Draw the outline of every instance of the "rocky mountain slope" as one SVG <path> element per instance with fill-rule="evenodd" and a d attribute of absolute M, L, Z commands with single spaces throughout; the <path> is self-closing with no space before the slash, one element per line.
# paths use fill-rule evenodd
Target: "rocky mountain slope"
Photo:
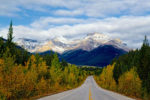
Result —
<path fill-rule="evenodd" d="M 78 65 L 85 65 L 96 66 L 100 66 L 102 67 L 108 65 L 112 60 L 112 59 L 128 52 L 129 50 L 126 45 L 127 44 L 123 43 L 120 39 L 113 39 L 110 37 L 109 37 L 106 35 L 98 33 L 90 33 L 92 34 L 88 34 L 88 35 L 81 39 L 71 40 L 63 37 L 59 37 L 43 41 L 39 41 L 30 39 L 18 39 L 17 44 L 18 42 L 18 45 L 22 46 L 26 49 L 32 53 L 35 53 L 46 54 L 50 52 L 57 52 L 61 58 L 65 59 L 67 62 Z"/>
<path fill-rule="evenodd" d="M 86 51 L 81 49 L 73 50 L 65 52 L 60 56 L 67 61 L 67 62 L 78 65 L 84 65 L 93 66 L 97 66 L 102 67 L 107 65 L 110 64 L 113 58 L 118 57 L 123 54 L 127 53 L 126 51 L 122 49 L 116 48 L 114 46 L 110 45 L 102 45 L 104 46 L 100 46 L 90 51 Z"/>
<path fill-rule="evenodd" d="M 34 40 L 30 39 L 21 38 L 16 41 L 18 45 L 22 46 L 30 52 L 35 52 L 39 53 L 51 50 L 53 51 L 61 54 L 67 51 L 81 49 L 86 51 L 90 51 L 100 46 L 107 45 L 112 45 L 117 48 L 122 49 L 126 51 L 128 51 L 129 50 L 126 45 L 127 44 L 121 43 L 123 42 L 119 39 L 113 39 L 109 37 L 106 35 L 98 33 L 92 33 L 90 34 L 89 34 L 85 37 L 81 39 L 71 40 L 68 39 L 63 37 L 57 37 L 49 40 L 41 41 Z"/>

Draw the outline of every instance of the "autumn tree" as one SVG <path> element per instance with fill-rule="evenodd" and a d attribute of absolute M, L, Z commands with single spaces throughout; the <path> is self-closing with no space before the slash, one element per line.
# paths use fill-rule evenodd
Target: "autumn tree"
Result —
<path fill-rule="evenodd" d="M 127 72 L 120 76 L 119 81 L 118 87 L 118 91 L 127 95 L 138 97 L 141 97 L 141 90 L 142 82 L 139 77 L 138 73 L 136 72 L 136 68 L 132 68 L 131 70 Z"/>
<path fill-rule="evenodd" d="M 113 63 L 115 63 L 115 66 L 113 72 L 113 76 L 116 82 L 118 83 L 118 80 L 120 76 L 132 68 L 134 67 L 132 66 L 138 66 L 139 64 L 139 50 L 131 51 L 133 50 L 130 51 L 126 54 L 121 56 L 118 58 L 113 60 Z"/>
<path fill-rule="evenodd" d="M 49 88 L 47 87 L 49 87 L 48 84 L 47 80 L 46 80 L 42 77 L 37 84 L 36 88 L 39 95 L 41 95 L 43 93 L 47 92 Z"/>
<path fill-rule="evenodd" d="M 105 68 L 103 68 L 103 70 L 98 79 L 98 83 L 99 83 L 101 87 L 112 90 L 116 90 L 116 83 L 113 77 L 113 72 L 114 66 L 115 64 L 111 65 L 109 65 Z"/>
<path fill-rule="evenodd" d="M 87 74 L 86 73 L 86 72 L 74 65 L 69 64 L 63 60 L 59 61 L 58 55 L 56 53 L 54 54 L 50 54 L 46 56 L 35 54 L 32 55 L 26 51 L 22 48 L 18 46 L 14 43 L 12 42 L 13 38 L 13 32 L 12 21 L 11 21 L 8 34 L 8 38 L 6 42 L 2 39 L 0 41 L 0 100 L 17 100 L 28 99 L 33 96 L 42 95 L 45 93 L 50 93 L 62 91 L 67 89 L 71 89 L 76 87 L 80 85 L 85 79 Z"/>

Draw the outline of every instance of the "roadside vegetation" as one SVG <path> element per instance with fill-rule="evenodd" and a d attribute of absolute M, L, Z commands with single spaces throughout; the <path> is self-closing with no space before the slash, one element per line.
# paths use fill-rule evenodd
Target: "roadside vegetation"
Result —
<path fill-rule="evenodd" d="M 96 75 L 95 78 L 95 79 L 100 86 L 107 89 L 121 93 L 131 97 L 140 98 L 146 100 L 150 100 L 150 48 L 149 43 L 146 36 L 145 37 L 143 44 L 141 48 L 134 51 L 131 51 L 128 53 L 119 57 L 120 58 L 115 58 L 112 62 L 112 64 L 107 66 L 108 67 L 104 67 L 102 72 L 100 75 Z"/>
<path fill-rule="evenodd" d="M 102 71 L 102 67 L 88 66 L 80 66 L 81 69 L 85 71 L 86 71 L 86 72 L 88 76 L 95 75 L 99 75 Z"/>
<path fill-rule="evenodd" d="M 45 55 L 41 55 L 35 54 L 33 55 L 29 53 L 20 47 L 19 47 L 14 43 L 12 42 L 13 38 L 13 31 L 12 22 L 11 22 L 8 34 L 8 37 L 6 41 L 2 38 L 0 38 L 0 100 L 17 100 L 28 99 L 32 97 L 38 96 L 42 96 L 46 94 L 51 94 L 55 93 L 74 88 L 78 86 L 82 83 L 83 83 L 87 76 L 87 75 L 86 71 L 74 65 L 70 64 L 69 64 L 63 60 L 59 61 L 57 54 L 53 53 Z"/>

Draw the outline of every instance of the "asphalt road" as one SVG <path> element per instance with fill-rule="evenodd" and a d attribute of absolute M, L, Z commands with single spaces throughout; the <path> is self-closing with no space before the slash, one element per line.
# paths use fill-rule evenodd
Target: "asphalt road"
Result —
<path fill-rule="evenodd" d="M 60 93 L 53 95 L 45 97 L 38 99 L 39 100 L 134 100 L 132 99 L 127 97 L 113 92 L 100 88 L 95 81 L 92 76 L 89 76 L 86 80 L 83 85 L 78 88 L 71 90 Z"/>

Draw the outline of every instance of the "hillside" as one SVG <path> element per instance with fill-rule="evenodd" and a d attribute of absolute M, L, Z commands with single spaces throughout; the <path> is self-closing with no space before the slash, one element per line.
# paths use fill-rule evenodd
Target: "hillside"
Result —
<path fill-rule="evenodd" d="M 89 33 L 91 34 L 87 34 L 85 37 L 78 39 L 74 39 L 74 40 L 63 37 L 62 36 L 53 38 L 51 39 L 44 40 L 40 41 L 42 40 L 37 40 L 22 38 L 17 39 L 16 42 L 18 45 L 22 46 L 30 52 L 33 53 L 39 53 L 43 52 L 50 51 L 50 50 L 61 54 L 67 51 L 81 49 L 86 51 L 90 51 L 100 46 L 107 45 L 112 45 L 120 49 L 122 49 L 126 51 L 129 51 L 129 49 L 125 43 L 124 43 L 119 39 L 115 39 L 108 36 L 104 34 L 96 33 Z"/>
<path fill-rule="evenodd" d="M 125 50 L 116 48 L 114 46 L 110 45 L 106 45 L 102 46 L 98 46 L 100 47 L 94 49 L 91 51 L 87 51 L 80 49 L 76 50 L 68 51 L 62 54 L 61 57 L 65 59 L 68 62 L 73 64 L 82 65 L 96 66 L 100 66 L 102 67 L 107 65 L 111 62 L 113 58 L 118 57 L 123 54 L 128 53 Z"/>
<path fill-rule="evenodd" d="M 17 40 L 18 45 L 22 46 L 29 51 L 33 53 L 38 53 L 42 55 L 46 54 L 50 54 L 50 52 L 56 52 L 59 56 L 59 58 L 64 59 L 68 62 L 73 64 L 80 65 L 96 66 L 100 66 L 102 67 L 108 65 L 114 58 L 126 53 L 130 50 L 129 49 L 125 43 L 124 43 L 119 39 L 114 39 L 104 34 L 96 33 L 91 33 L 84 37 L 84 38 L 73 40 L 68 39 L 64 37 L 58 37 L 51 39 L 43 41 L 41 41 L 29 39 L 22 38 Z"/>

